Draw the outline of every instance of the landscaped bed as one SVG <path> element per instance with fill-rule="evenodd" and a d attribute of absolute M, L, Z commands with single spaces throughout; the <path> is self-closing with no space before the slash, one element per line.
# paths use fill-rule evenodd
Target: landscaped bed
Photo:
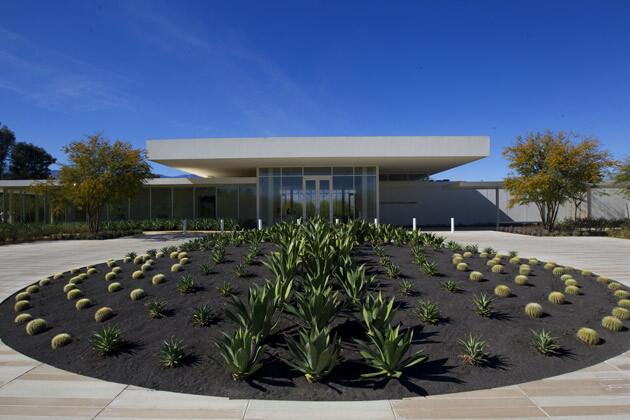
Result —
<path fill-rule="evenodd" d="M 51 276 L 37 286 L 21 290 L 0 305 L 0 336 L 7 345 L 33 358 L 62 369 L 106 380 L 163 390 L 239 398 L 310 400 L 363 400 L 397 398 L 456 392 L 514 384 L 568 372 L 598 363 L 628 350 L 630 342 L 626 326 L 630 305 L 624 286 L 593 273 L 513 256 L 496 256 L 492 251 L 446 243 L 439 237 L 359 222 L 335 226 L 315 221 L 304 226 L 283 224 L 264 231 L 246 231 L 194 240 L 175 252 L 172 248 L 117 260 Z M 225 358 L 241 341 L 253 360 L 227 370 Z M 380 364 L 376 345 L 387 346 L 388 338 L 405 353 Z M 308 348 L 325 362 L 308 370 L 298 355 Z"/>

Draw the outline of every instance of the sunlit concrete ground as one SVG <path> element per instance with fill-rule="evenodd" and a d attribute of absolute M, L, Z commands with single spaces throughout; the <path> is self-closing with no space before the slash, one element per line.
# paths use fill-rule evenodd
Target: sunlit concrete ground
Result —
<path fill-rule="evenodd" d="M 561 419 L 630 419 L 630 352 L 589 368 L 556 377 L 508 387 L 440 396 L 420 397 L 401 400 L 361 402 L 309 402 L 242 400 L 171 393 L 102 381 L 59 370 L 19 354 L 5 345 L 0 343 L 0 419 L 161 419 L 376 419 L 474 418 Z M 184 240 L 167 234 L 142 238 L 125 238 L 102 241 L 39 242 L 6 246 L 0 246 L 0 299 L 4 299 L 18 289 L 50 273 L 122 256 L 129 251 L 142 252 L 148 249 L 179 243 Z M 625 266 L 630 258 L 630 241 L 605 238 L 541 238 L 486 231 L 441 233 L 462 243 L 476 243 L 503 251 L 516 250 L 522 255 L 593 270 L 630 284 L 630 274 Z"/>

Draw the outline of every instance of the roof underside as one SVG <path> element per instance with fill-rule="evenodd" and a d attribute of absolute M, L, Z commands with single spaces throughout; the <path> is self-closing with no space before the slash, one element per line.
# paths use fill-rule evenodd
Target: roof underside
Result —
<path fill-rule="evenodd" d="M 486 157 L 489 153 L 489 138 L 485 136 L 407 136 L 403 137 L 279 137 L 257 138 L 217 138 L 197 139 L 147 140 L 148 158 L 155 162 L 204 177 L 217 176 L 255 176 L 257 167 L 344 166 L 379 166 L 381 173 L 421 173 L 430 175 Z"/>

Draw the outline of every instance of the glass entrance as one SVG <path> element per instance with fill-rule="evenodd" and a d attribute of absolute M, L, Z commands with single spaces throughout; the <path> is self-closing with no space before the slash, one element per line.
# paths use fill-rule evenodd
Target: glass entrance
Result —
<path fill-rule="evenodd" d="M 312 176 L 308 177 L 304 177 L 304 184 L 303 188 L 305 204 L 304 209 L 304 218 L 306 219 L 318 216 L 325 220 L 332 222 L 332 216 L 331 207 L 332 203 L 331 199 L 331 188 L 332 180 L 330 176 Z"/>

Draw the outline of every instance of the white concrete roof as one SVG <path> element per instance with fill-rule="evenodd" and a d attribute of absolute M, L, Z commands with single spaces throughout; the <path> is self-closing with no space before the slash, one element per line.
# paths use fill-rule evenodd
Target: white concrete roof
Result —
<path fill-rule="evenodd" d="M 379 166 L 382 172 L 419 172 L 429 175 L 489 156 L 489 136 L 386 136 L 352 137 L 341 136 L 337 137 L 275 137 L 253 138 L 208 138 L 186 139 L 147 140 L 147 157 L 155 162 L 204 177 L 213 176 L 254 176 L 256 167 L 301 166 Z"/>

